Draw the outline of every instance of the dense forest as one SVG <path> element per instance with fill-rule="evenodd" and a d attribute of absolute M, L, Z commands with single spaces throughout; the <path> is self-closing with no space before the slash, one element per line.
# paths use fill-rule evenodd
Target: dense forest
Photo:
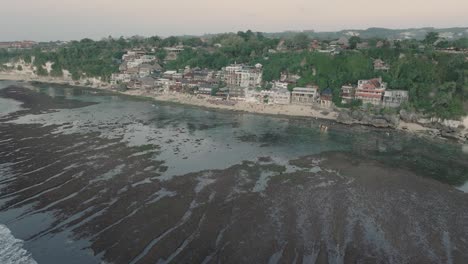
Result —
<path fill-rule="evenodd" d="M 38 69 L 37 75 L 49 74 L 40 66 L 49 61 L 54 62 L 50 75 L 55 76 L 62 76 L 62 68 L 70 71 L 74 79 L 78 79 L 82 76 L 108 78 L 113 73 L 118 71 L 120 59 L 126 50 L 133 48 L 143 49 L 157 56 L 162 62 L 166 55 L 163 47 L 170 47 L 182 44 L 185 48 L 174 61 L 169 61 L 163 65 L 166 69 L 180 69 L 187 66 L 214 69 L 218 69 L 234 62 L 253 65 L 260 62 L 264 67 L 263 78 L 266 83 L 278 79 L 282 72 L 301 75 L 298 85 L 316 84 L 323 89 L 330 87 L 333 91 L 335 103 L 340 106 L 340 87 L 344 84 L 354 84 L 360 79 L 372 78 L 381 76 L 391 89 L 400 89 L 409 90 L 410 102 L 406 107 L 432 114 L 439 117 L 450 118 L 458 117 L 468 112 L 468 62 L 464 54 L 450 54 L 439 50 L 450 47 L 455 50 L 468 49 L 468 39 L 463 38 L 455 41 L 440 40 L 437 33 L 430 32 L 423 41 L 411 40 L 392 42 L 382 39 L 362 39 L 355 37 L 349 38 L 349 47 L 335 55 L 310 50 L 311 39 L 305 34 L 299 33 L 285 39 L 265 37 L 262 33 L 248 31 L 235 33 L 219 34 L 207 39 L 195 37 L 169 37 L 164 39 L 157 37 L 144 38 L 138 37 L 114 39 L 110 37 L 99 41 L 84 39 L 57 46 L 42 44 L 31 50 L 6 51 L 0 49 L 0 64 L 20 57 L 29 63 L 34 56 L 34 64 Z M 390 67 L 389 72 L 376 72 L 373 68 L 373 61 L 378 58 L 385 61 Z M 357 44 L 364 42 L 369 44 L 365 49 L 358 49 Z M 331 41 L 321 41 L 320 46 L 325 49 Z M 278 47 L 283 47 L 280 52 Z"/>

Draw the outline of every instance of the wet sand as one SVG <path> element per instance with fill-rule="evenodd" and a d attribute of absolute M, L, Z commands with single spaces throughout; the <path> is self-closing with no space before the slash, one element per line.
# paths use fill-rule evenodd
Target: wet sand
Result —
<path fill-rule="evenodd" d="M 449 185 L 419 174 L 427 171 L 418 171 L 411 167 L 412 161 L 403 166 L 393 166 L 382 156 L 382 161 L 370 159 L 370 151 L 363 142 L 357 142 L 363 153 L 325 152 L 280 162 L 268 156 L 260 156 L 222 169 L 195 171 L 168 179 L 160 178 L 166 169 L 164 160 L 157 160 L 161 145 L 129 146 L 118 137 L 113 139 L 102 138 L 98 132 L 92 133 L 56 134 L 54 125 L 20 124 L 0 121 L 0 164 L 7 164 L 12 173 L 0 175 L 0 214 L 27 208 L 8 220 L 9 224 L 19 223 L 35 215 L 50 214 L 54 220 L 45 228 L 36 228 L 25 240 L 30 243 L 55 234 L 71 232 L 73 238 L 89 241 L 89 247 L 96 259 L 114 263 L 403 263 L 463 263 L 468 257 L 468 195 Z M 83 102 L 35 95 L 17 87 L 2 91 L 2 96 L 22 101 L 29 109 L 20 115 L 41 113 L 52 109 L 85 107 Z M 264 139 L 247 134 L 238 138 L 244 142 L 269 142 Z M 453 168 L 463 169 L 467 164 L 462 159 L 453 161 Z"/>

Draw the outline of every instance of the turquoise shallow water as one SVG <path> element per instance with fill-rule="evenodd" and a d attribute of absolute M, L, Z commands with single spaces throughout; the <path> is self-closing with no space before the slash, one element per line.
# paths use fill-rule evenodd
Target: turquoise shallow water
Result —
<path fill-rule="evenodd" d="M 147 201 L 158 203 L 158 208 L 165 206 L 166 199 L 179 199 L 173 202 L 174 212 L 182 201 L 186 188 L 193 189 L 197 198 L 190 203 L 185 214 L 174 216 L 182 219 L 179 226 L 174 219 L 172 229 L 166 227 L 165 232 L 176 230 L 194 215 L 202 190 L 218 181 L 213 175 L 235 175 L 237 184 L 227 195 L 226 201 L 236 200 L 237 195 L 258 195 L 266 198 L 265 192 L 279 171 L 275 167 L 256 173 L 252 164 L 263 158 L 289 172 L 298 170 L 288 162 L 305 156 L 329 153 L 343 153 L 361 161 L 373 161 L 390 170 L 394 168 L 407 171 L 440 187 L 447 193 L 467 191 L 468 173 L 468 154 L 461 145 L 445 141 L 426 139 L 393 130 L 381 130 L 365 127 L 352 127 L 303 118 L 289 118 L 210 110 L 188 106 L 137 99 L 88 89 L 35 85 L 34 91 L 59 101 L 75 100 L 95 103 L 84 107 L 71 108 L 51 107 L 41 113 L 25 113 L 2 122 L 0 170 L 0 186 L 2 193 L 0 200 L 0 224 L 6 224 L 15 236 L 25 241 L 25 247 L 39 263 L 59 263 L 68 253 L 76 256 L 76 262 L 98 262 L 102 258 L 116 261 L 143 260 L 165 236 L 163 231 L 126 255 L 121 255 L 112 251 L 116 246 L 105 245 L 101 239 L 120 245 L 122 240 L 106 233 L 116 227 L 131 226 L 132 219 L 144 211 Z M 21 109 L 21 102 L 0 97 L 0 116 L 6 116 Z M 245 181 L 254 176 L 259 178 L 249 191 L 243 190 Z M 208 205 L 222 190 L 218 190 L 205 198 Z M 182 247 L 165 255 L 175 257 L 186 248 Z M 319 127 L 323 123 L 330 125 L 327 133 L 321 133 Z M 318 165 L 308 171 L 314 174 L 323 171 Z M 324 187 L 331 185 L 332 180 L 327 180 L 316 185 Z M 0 89 L 16 83 L 0 81 Z M 188 234 L 184 243 L 194 240 Z M 406 185 L 403 176 L 399 184 Z M 50 241 L 50 247 L 44 245 L 44 241 Z M 139 244 L 130 238 L 128 243 Z M 130 248 L 123 243 L 121 248 Z M 164 225 L 162 220 L 156 226 Z"/>

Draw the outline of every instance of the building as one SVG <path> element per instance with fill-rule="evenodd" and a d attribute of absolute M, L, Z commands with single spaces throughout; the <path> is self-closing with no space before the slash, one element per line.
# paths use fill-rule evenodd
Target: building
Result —
<path fill-rule="evenodd" d="M 131 81 L 132 79 L 132 75 L 127 73 L 114 73 L 111 75 L 111 79 L 110 83 L 114 85 L 122 83 L 127 83 Z"/>
<path fill-rule="evenodd" d="M 234 64 L 223 68 L 221 75 L 229 90 L 229 98 L 241 98 L 245 97 L 245 89 L 254 89 L 260 86 L 262 81 L 262 64 L 257 64 L 253 67 L 238 64 Z"/>
<path fill-rule="evenodd" d="M 353 101 L 355 97 L 355 94 L 356 88 L 351 85 L 343 85 L 341 88 L 341 93 L 342 103 L 351 103 L 352 99 Z"/>
<path fill-rule="evenodd" d="M 250 67 L 243 65 L 235 64 L 225 67 L 223 71 L 224 80 L 228 87 L 232 87 L 235 86 L 245 88 L 255 88 L 261 85 L 262 79 L 262 64 L 256 64 L 255 67 Z"/>
<path fill-rule="evenodd" d="M 291 100 L 291 92 L 286 88 L 278 88 L 270 90 L 265 90 L 261 91 L 261 94 L 266 101 L 271 104 L 282 104 L 282 105 L 286 104 L 290 104 Z"/>
<path fill-rule="evenodd" d="M 376 78 L 368 80 L 359 80 L 357 89 L 356 87 L 355 99 L 361 100 L 364 104 L 368 103 L 376 105 L 380 105 L 382 101 L 387 85 L 386 83 L 382 82 L 382 78 Z"/>
<path fill-rule="evenodd" d="M 374 66 L 374 70 L 377 71 L 389 71 L 390 67 L 382 60 L 381 59 L 378 59 L 374 60 L 373 64 Z"/>
<path fill-rule="evenodd" d="M 292 104 L 296 104 L 311 105 L 317 102 L 318 96 L 318 88 L 319 87 L 316 86 L 312 87 L 306 87 L 308 88 L 301 87 L 297 87 L 293 89 L 291 97 L 291 102 Z"/>
<path fill-rule="evenodd" d="M 196 92 L 197 94 L 206 95 L 212 95 L 213 92 L 216 91 L 216 86 L 215 86 L 208 84 L 203 84 L 202 86 L 201 84 Z"/>
<path fill-rule="evenodd" d="M 324 90 L 323 90 L 320 95 L 320 105 L 326 107 L 331 107 L 333 104 L 332 100 L 333 98 L 333 93 L 331 89 L 332 88 L 328 88 Z"/>
<path fill-rule="evenodd" d="M 386 90 L 384 94 L 383 101 L 383 105 L 386 107 L 399 107 L 402 103 L 407 102 L 409 98 L 408 91 L 402 90 Z"/>
<path fill-rule="evenodd" d="M 164 47 L 164 50 L 169 53 L 173 53 L 177 54 L 181 53 L 184 49 L 184 47 L 180 45 L 179 45 L 175 47 Z"/>
<path fill-rule="evenodd" d="M 247 89 L 239 86 L 229 86 L 228 89 L 229 98 L 237 98 L 237 99 L 241 98 L 245 98 L 245 90 Z"/>
<path fill-rule="evenodd" d="M 264 95 L 260 93 L 262 92 L 255 90 L 257 89 L 250 89 L 246 88 L 248 89 L 243 89 L 244 93 L 244 96 L 243 96 L 246 102 L 255 103 L 264 103 Z"/>
<path fill-rule="evenodd" d="M 18 49 L 30 49 L 39 43 L 32 41 L 16 41 L 14 42 L 0 42 L 0 49 L 13 49 L 11 50 Z"/>
<path fill-rule="evenodd" d="M 197 94 L 207 95 L 211 95 L 211 94 L 213 90 L 213 88 L 207 87 L 200 87 L 199 89 L 198 87 Z"/>
<path fill-rule="evenodd" d="M 161 66 L 157 65 L 159 64 L 154 65 L 146 64 L 141 64 L 139 68 L 139 77 L 142 78 L 152 75 L 154 73 L 162 70 Z"/>
<path fill-rule="evenodd" d="M 163 73 L 163 77 L 167 79 L 172 79 L 174 74 L 178 73 L 177 72 L 177 71 L 170 70 L 172 71 L 167 71 Z"/>
<path fill-rule="evenodd" d="M 288 84 L 290 83 L 285 82 L 275 81 L 273 84 L 273 89 L 286 89 L 288 88 Z"/>

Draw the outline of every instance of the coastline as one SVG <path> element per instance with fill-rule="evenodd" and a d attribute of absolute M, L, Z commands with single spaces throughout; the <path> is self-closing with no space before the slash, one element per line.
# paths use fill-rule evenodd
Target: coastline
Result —
<path fill-rule="evenodd" d="M 141 97 L 152 100 L 164 102 L 175 103 L 218 110 L 224 110 L 236 112 L 242 112 L 265 115 L 270 115 L 290 117 L 302 117 L 322 120 L 339 124 L 344 124 L 338 121 L 339 112 L 331 108 L 322 108 L 317 106 L 299 105 L 291 105 L 257 104 L 257 103 L 241 101 L 223 101 L 215 98 L 207 97 L 200 95 L 191 95 L 179 93 L 159 94 L 149 93 L 143 90 L 131 90 L 123 91 L 111 90 L 109 85 L 103 86 L 80 84 L 74 84 L 62 79 L 51 77 L 31 77 L 30 75 L 18 74 L 0 73 L 0 80 L 19 81 L 30 83 L 34 82 L 61 85 L 68 85 L 80 88 L 88 88 L 135 97 Z M 448 138 L 440 136 L 439 129 L 427 127 L 417 123 L 400 120 L 398 126 L 389 129 L 392 129 L 425 137 L 442 139 L 446 140 Z M 346 124 L 349 125 L 360 125 L 372 127 L 376 129 L 383 129 L 369 124 Z"/>
<path fill-rule="evenodd" d="M 230 103 L 212 98 L 209 98 L 198 95 L 190 95 L 178 93 L 160 94 L 149 93 L 142 90 L 133 90 L 121 91 L 111 90 L 109 86 L 101 87 L 97 86 L 80 84 L 81 85 L 72 84 L 65 80 L 52 77 L 36 77 L 32 78 L 28 75 L 0 73 L 0 80 L 47 83 L 62 85 L 69 85 L 79 87 L 89 88 L 102 90 L 132 96 L 140 96 L 160 101 L 177 103 L 202 107 L 234 111 L 260 114 L 277 115 L 303 117 L 307 117 L 332 121 L 336 121 L 339 113 L 332 109 L 308 106 L 306 105 L 267 105 L 241 101 L 229 101 Z"/>

